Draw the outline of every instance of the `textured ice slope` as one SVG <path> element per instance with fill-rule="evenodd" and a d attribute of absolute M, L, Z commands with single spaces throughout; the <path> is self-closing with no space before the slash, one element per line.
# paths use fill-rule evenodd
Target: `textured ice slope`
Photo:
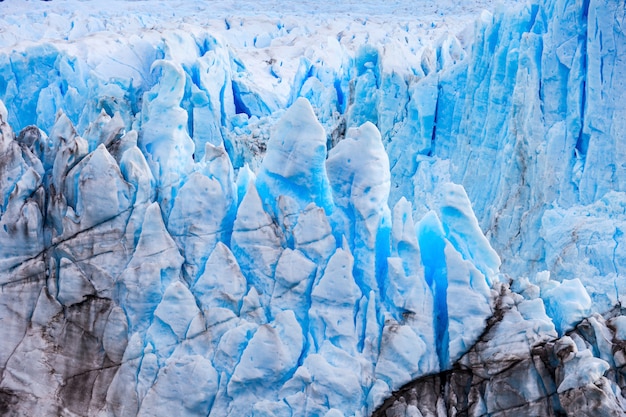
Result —
<path fill-rule="evenodd" d="M 543 393 L 527 382 L 549 374 L 523 369 L 507 394 L 488 387 L 476 397 L 475 414 L 505 412 L 544 396 L 556 399 L 537 408 L 548 413 L 571 410 L 600 384 L 599 406 L 618 413 L 622 406 L 623 322 L 619 306 L 624 293 L 622 226 L 624 215 L 621 95 L 624 5 L 617 2 L 547 1 L 496 13 L 483 12 L 471 30 L 449 30 L 476 8 L 450 18 L 443 12 L 395 19 L 385 12 L 370 21 L 371 4 L 355 11 L 357 17 L 312 16 L 300 10 L 286 16 L 217 18 L 203 25 L 200 11 L 185 2 L 168 24 L 161 18 L 172 10 L 160 3 L 140 18 L 79 8 L 75 13 L 47 3 L 42 13 L 6 8 L 0 65 L 0 314 L 4 331 L 0 349 L 0 411 L 8 415 L 121 416 L 188 415 L 367 416 L 395 390 L 417 378 L 460 366 L 476 370 L 488 358 L 497 371 L 482 370 L 485 380 L 497 384 L 503 362 L 532 363 L 526 352 L 560 337 L 555 353 L 565 365 Z M 564 335 L 592 313 L 610 314 L 610 330 L 599 315 L 591 338 Z M 32 43 L 25 29 L 29 20 L 46 28 L 44 42 Z M 415 415 L 420 409 L 405 408 L 399 412 Z"/>

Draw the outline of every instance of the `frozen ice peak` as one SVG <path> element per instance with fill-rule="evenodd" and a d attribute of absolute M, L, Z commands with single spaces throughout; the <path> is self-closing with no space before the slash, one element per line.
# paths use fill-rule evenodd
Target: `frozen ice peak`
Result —
<path fill-rule="evenodd" d="M 193 160 L 194 144 L 187 131 L 188 113 L 180 107 L 185 90 L 185 73 L 179 64 L 169 60 L 156 60 L 152 66 L 152 71 L 160 74 L 158 83 L 148 92 L 144 94 L 141 118 L 141 128 L 138 143 L 145 155 L 157 184 L 159 202 L 167 220 L 172 209 L 174 199 L 182 183 L 192 168 Z"/>
<path fill-rule="evenodd" d="M 246 193 L 239 207 L 233 227 L 233 231 L 231 241 L 233 253 L 237 258 L 242 271 L 251 284 L 255 286 L 262 297 L 269 298 L 273 292 L 275 268 L 281 254 L 284 236 L 272 218 L 265 210 L 260 196 L 254 183 L 250 182 Z"/>
<path fill-rule="evenodd" d="M 117 283 L 119 303 L 126 313 L 131 331 L 145 331 L 150 323 L 154 310 L 162 299 L 164 291 L 171 283 L 180 279 L 183 260 L 177 249 L 176 245 L 166 230 L 158 203 L 152 203 L 146 210 L 141 229 L 141 234 L 134 253 L 124 272 L 119 277 Z"/>
<path fill-rule="evenodd" d="M 68 198 L 68 203 L 74 207 L 76 215 L 80 217 L 82 228 L 88 228 L 102 223 L 126 211 L 130 205 L 130 193 L 128 185 L 124 179 L 117 163 L 102 143 L 92 153 L 87 156 L 71 170 L 67 173 L 65 194 Z"/>
<path fill-rule="evenodd" d="M 354 260 L 348 249 L 338 248 L 330 259 L 322 277 L 314 286 L 311 293 L 310 323 L 312 336 L 317 350 L 324 340 L 331 340 L 334 345 L 346 351 L 353 353 L 357 343 L 357 338 L 354 318 L 350 320 L 356 305 L 363 295 L 353 279 L 352 272 Z"/>
<path fill-rule="evenodd" d="M 340 141 L 329 153 L 326 163 L 326 168 L 332 189 L 335 205 L 337 209 L 331 218 L 336 225 L 336 235 L 344 234 L 356 259 L 356 278 L 365 293 L 379 287 L 375 275 L 376 247 L 380 229 L 387 230 L 390 226 L 390 211 L 387 204 L 390 188 L 390 169 L 389 160 L 381 139 L 380 133 L 374 124 L 367 122 L 359 127 L 349 129 L 344 140 Z"/>
<path fill-rule="evenodd" d="M 471 207 L 471 203 L 463 186 L 452 183 L 446 183 L 441 186 L 438 210 L 447 239 L 451 242 L 455 249 L 461 253 L 464 259 L 471 259 L 475 266 L 483 273 L 490 284 L 497 278 L 500 265 L 500 258 L 492 247 L 480 228 L 476 217 Z"/>
<path fill-rule="evenodd" d="M 257 179 L 257 186 L 267 205 L 277 210 L 275 206 L 278 196 L 283 195 L 294 199 L 302 209 L 312 202 L 325 209 L 327 214 L 333 213 L 333 205 L 331 192 L 325 168 L 326 154 L 326 134 L 322 126 L 319 122 L 308 100 L 304 98 L 298 98 L 282 116 L 274 127 L 267 145 L 267 151 L 264 157 L 261 170 Z"/>
<path fill-rule="evenodd" d="M 329 153 L 326 167 L 333 190 L 333 194 L 336 205 L 345 211 L 350 211 L 347 216 L 362 221 L 363 233 L 367 233 L 370 239 L 378 226 L 377 217 L 386 206 L 390 187 L 390 169 L 388 157 L 383 146 L 380 133 L 374 124 L 367 122 L 359 127 L 349 129 L 344 140 L 340 141 Z M 350 208 L 352 202 L 355 208 Z M 366 240 L 368 245 L 372 241 Z"/>
<path fill-rule="evenodd" d="M 185 268 L 188 281 L 192 282 L 196 279 L 209 255 L 218 242 L 229 242 L 236 210 L 237 196 L 233 181 L 233 169 L 227 154 L 222 145 L 217 147 L 207 143 L 205 147 L 206 152 L 202 161 L 194 166 L 195 171 L 188 175 L 183 184 L 177 192 L 167 226 L 170 233 L 184 253 L 186 259 Z"/>

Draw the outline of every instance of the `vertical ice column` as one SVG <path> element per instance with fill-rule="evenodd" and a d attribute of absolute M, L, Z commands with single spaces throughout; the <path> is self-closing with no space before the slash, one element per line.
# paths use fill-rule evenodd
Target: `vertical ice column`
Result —
<path fill-rule="evenodd" d="M 130 333 L 145 331 L 149 325 L 155 309 L 161 300 L 165 289 L 169 284 L 179 279 L 183 259 L 179 253 L 175 243 L 166 231 L 158 204 L 154 202 L 147 210 L 143 221 L 140 238 L 132 258 L 118 280 L 117 284 L 119 304 L 125 311 L 128 319 Z"/>
<path fill-rule="evenodd" d="M 326 167 L 332 188 L 336 211 L 331 217 L 337 237 L 343 234 L 347 239 L 351 250 L 355 258 L 355 279 L 365 294 L 379 288 L 378 279 L 383 279 L 379 275 L 384 266 L 380 264 L 384 259 L 385 265 L 389 245 L 388 236 L 390 224 L 390 211 L 387 205 L 390 187 L 390 178 L 389 161 L 377 129 L 372 123 L 366 123 L 358 128 L 352 128 L 348 131 L 345 139 L 329 152 Z"/>
<path fill-rule="evenodd" d="M 224 142 L 225 137 L 224 130 L 229 127 L 229 119 L 235 115 L 235 109 L 232 84 L 229 50 L 218 41 L 207 33 L 201 48 L 211 48 L 196 60 L 191 69 L 193 81 L 198 90 L 192 94 L 193 139 L 195 146 L 195 159 L 199 160 L 204 156 L 205 144 L 209 143 L 215 146 L 224 145 L 229 151 L 234 147 L 232 143 Z"/>
<path fill-rule="evenodd" d="M 443 184 L 438 208 L 441 218 L 432 210 L 418 224 L 417 233 L 426 282 L 432 289 L 434 300 L 435 340 L 441 368 L 445 369 L 470 348 L 483 330 L 487 318 L 492 314 L 490 285 L 496 280 L 500 262 L 498 257 L 482 234 L 466 194 L 461 186 L 450 184 Z"/>
<path fill-rule="evenodd" d="M 325 209 L 327 214 L 332 213 L 332 195 L 325 168 L 326 152 L 326 135 L 323 128 L 317 119 L 309 102 L 303 98 L 299 98 L 284 114 L 274 128 L 267 146 L 267 152 L 262 163 L 262 167 L 257 179 L 257 187 L 266 206 L 272 208 L 275 215 L 278 211 L 277 206 L 278 196 L 284 195 L 296 200 L 301 211 L 311 202 Z"/>
<path fill-rule="evenodd" d="M 276 223 L 264 209 L 261 199 L 254 183 L 250 183 L 246 194 L 240 206 L 233 227 L 232 242 L 232 250 L 249 284 L 254 287 L 259 294 L 264 305 L 266 305 L 273 291 L 274 283 L 274 274 L 277 263 L 282 252 L 283 236 Z"/>
<path fill-rule="evenodd" d="M 492 284 L 498 273 L 501 262 L 497 253 L 490 245 L 479 226 L 478 221 L 472 209 L 471 204 L 463 186 L 451 183 L 441 185 L 439 200 L 439 212 L 446 238 L 462 256 L 464 259 L 471 260 L 475 267 L 483 273 L 488 284 Z"/>
<path fill-rule="evenodd" d="M 180 107 L 185 91 L 185 73 L 179 65 L 170 61 L 158 60 L 152 66 L 153 71 L 160 71 L 159 82 L 148 92 L 144 94 L 140 133 L 138 142 L 141 149 L 144 153 L 157 183 L 157 198 L 167 221 L 179 189 L 192 168 L 193 160 L 194 145 L 187 131 L 187 112 Z"/>
<path fill-rule="evenodd" d="M 24 260 L 40 252 L 43 248 L 43 191 L 40 187 L 44 173 L 41 163 L 25 144 L 21 147 L 7 121 L 8 115 L 4 104 L 0 100 L 0 253 L 0 273 L 12 266 L 18 265 Z M 0 277 L 0 283 L 5 281 Z"/>
<path fill-rule="evenodd" d="M 219 241 L 229 244 L 237 203 L 237 196 L 235 187 L 233 170 L 228 155 L 223 146 L 213 146 L 207 142 L 204 157 L 200 163 L 195 166 L 196 171 L 190 174 L 177 195 L 167 224 L 168 229 L 184 255 L 186 260 L 185 265 L 186 278 L 189 282 L 193 282 L 201 272 L 208 257 Z"/>
<path fill-rule="evenodd" d="M 376 401 L 376 397 L 397 389 L 405 383 L 421 375 L 436 372 L 440 369 L 436 338 L 443 330 L 434 326 L 442 320 L 435 308 L 434 286 L 427 283 L 425 273 L 428 272 L 428 279 L 432 281 L 433 272 L 429 256 L 431 251 L 437 248 L 428 245 L 425 256 L 420 249 L 411 212 L 411 204 L 403 198 L 395 205 L 393 213 L 392 244 L 392 256 L 388 258 L 388 278 L 383 289 L 384 293 L 385 322 L 379 356 L 376 365 L 376 375 L 378 379 L 370 397 L 370 401 Z"/>

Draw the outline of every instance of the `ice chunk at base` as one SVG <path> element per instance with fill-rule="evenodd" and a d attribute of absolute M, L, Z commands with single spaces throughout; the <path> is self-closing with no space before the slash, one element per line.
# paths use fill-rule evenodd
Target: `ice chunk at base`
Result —
<path fill-rule="evenodd" d="M 552 318 L 559 333 L 561 335 L 571 329 L 583 319 L 589 316 L 591 312 L 592 301 L 589 295 L 579 279 L 573 279 L 571 280 L 564 280 L 560 283 L 553 281 L 545 282 L 541 292 L 541 295 L 544 301 L 548 315 Z"/>
<path fill-rule="evenodd" d="M 610 367 L 608 363 L 601 359 L 593 357 L 593 355 L 589 350 L 579 351 L 575 342 L 568 336 L 560 338 L 556 345 L 557 354 L 563 358 L 564 366 L 564 374 L 562 382 L 559 385 L 557 391 L 561 393 L 572 389 L 579 388 L 594 382 L 601 378 Z"/>

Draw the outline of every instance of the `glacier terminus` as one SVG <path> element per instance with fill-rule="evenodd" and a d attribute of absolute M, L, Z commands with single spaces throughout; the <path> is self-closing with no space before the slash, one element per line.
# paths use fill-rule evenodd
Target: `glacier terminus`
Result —
<path fill-rule="evenodd" d="M 265 2 L 120 1 L 101 2 L 72 0 L 65 2 L 1 2 L 0 10 L 0 415 L 14 417 L 248 416 L 263 417 L 626 416 L 626 169 L 626 4 L 620 0 L 465 1 Z"/>

